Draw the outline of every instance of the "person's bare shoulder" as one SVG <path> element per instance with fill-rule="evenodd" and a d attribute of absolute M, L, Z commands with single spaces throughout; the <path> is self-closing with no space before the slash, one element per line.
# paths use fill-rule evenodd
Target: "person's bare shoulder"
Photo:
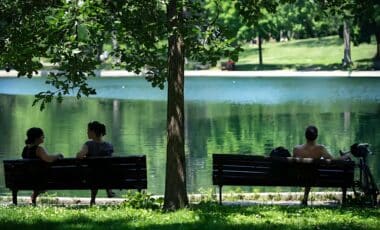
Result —
<path fill-rule="evenodd" d="M 42 152 L 46 152 L 45 148 L 41 146 L 37 146 L 36 151 L 36 152 L 41 153 Z"/>
<path fill-rule="evenodd" d="M 320 157 L 323 157 L 325 159 L 333 159 L 333 158 L 325 146 L 321 144 L 318 144 L 317 146 L 319 154 L 320 152 Z"/>
<path fill-rule="evenodd" d="M 316 146 L 319 151 L 323 152 L 327 152 L 327 148 L 323 145 L 321 144 L 317 144 Z"/>
<path fill-rule="evenodd" d="M 293 157 L 299 157 L 301 149 L 303 148 L 303 145 L 296 145 L 293 149 Z"/>

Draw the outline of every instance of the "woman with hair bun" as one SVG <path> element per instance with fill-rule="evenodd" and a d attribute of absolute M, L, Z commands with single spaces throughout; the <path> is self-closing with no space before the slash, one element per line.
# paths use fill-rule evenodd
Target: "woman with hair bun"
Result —
<path fill-rule="evenodd" d="M 113 151 L 113 147 L 110 143 L 103 140 L 103 136 L 107 135 L 106 134 L 106 129 L 105 125 L 98 122 L 98 121 L 94 121 L 89 123 L 88 122 L 87 135 L 90 140 L 86 142 L 85 143 L 82 147 L 82 148 L 77 154 L 77 158 L 78 158 L 82 159 L 86 157 L 107 156 L 112 156 Z"/>
<path fill-rule="evenodd" d="M 103 136 L 107 135 L 106 134 L 106 129 L 105 125 L 97 121 L 92 122 L 88 123 L 87 131 L 87 135 L 90 140 L 85 143 L 82 148 L 77 154 L 77 158 L 84 159 L 82 158 L 91 157 L 112 156 L 113 151 L 114 152 L 112 144 L 103 140 Z M 94 189 L 95 190 L 91 190 L 91 205 L 96 203 L 94 199 L 93 199 L 96 195 L 98 190 Z M 107 197 L 113 197 L 116 195 L 109 189 L 107 189 Z"/>
<path fill-rule="evenodd" d="M 22 152 L 22 158 L 25 159 L 38 159 L 42 160 L 46 162 L 53 162 L 64 157 L 63 156 L 62 154 L 49 155 L 49 154 L 46 149 L 40 146 L 38 146 L 44 142 L 44 134 L 42 129 L 40 128 L 34 127 L 29 129 L 28 128 L 26 135 L 27 135 L 27 139 L 25 141 L 26 146 L 24 148 Z M 36 204 L 36 200 L 38 195 L 45 191 L 38 190 L 34 190 L 31 196 L 31 200 L 34 205 Z"/>

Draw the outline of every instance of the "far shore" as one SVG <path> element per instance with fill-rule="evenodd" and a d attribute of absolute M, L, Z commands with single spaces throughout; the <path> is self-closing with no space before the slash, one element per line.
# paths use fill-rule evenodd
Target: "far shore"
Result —
<path fill-rule="evenodd" d="M 263 77 L 376 77 L 374 78 L 380 77 L 380 71 L 343 71 L 339 70 L 323 71 L 306 71 L 284 70 L 260 71 L 232 71 L 210 70 L 190 70 L 185 72 L 185 77 L 242 77 L 246 78 Z M 99 70 L 95 71 L 97 76 L 102 77 L 143 77 L 143 75 L 138 75 L 134 73 L 123 70 Z M 0 70 L 0 77 L 17 77 L 17 71 L 12 70 L 8 72 L 4 70 Z M 48 73 L 52 71 L 55 72 L 54 70 L 42 70 L 32 76 L 37 77 L 43 77 L 48 75 Z"/>

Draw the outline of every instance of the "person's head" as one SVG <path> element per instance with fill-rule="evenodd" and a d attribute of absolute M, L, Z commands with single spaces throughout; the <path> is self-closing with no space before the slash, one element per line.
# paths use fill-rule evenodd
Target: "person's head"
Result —
<path fill-rule="evenodd" d="M 40 128 L 34 127 L 29 129 L 28 128 L 26 135 L 27 135 L 27 139 L 25 140 L 25 144 L 32 145 L 38 145 L 44 142 L 44 134 L 42 129 Z"/>
<path fill-rule="evenodd" d="M 318 130 L 315 126 L 311 125 L 307 127 L 305 131 L 305 136 L 308 141 L 313 141 L 317 139 L 318 135 Z"/>
<path fill-rule="evenodd" d="M 106 133 L 106 129 L 105 125 L 97 121 L 93 121 L 93 122 L 88 123 L 88 128 L 87 130 L 88 138 L 92 139 L 97 138 L 99 138 L 105 135 Z"/>

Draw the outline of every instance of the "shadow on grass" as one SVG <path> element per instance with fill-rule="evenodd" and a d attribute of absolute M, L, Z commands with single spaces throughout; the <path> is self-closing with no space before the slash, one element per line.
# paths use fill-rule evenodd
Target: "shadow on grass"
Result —
<path fill-rule="evenodd" d="M 260 215 L 262 212 L 269 211 L 273 210 L 290 214 L 307 213 L 310 211 L 314 212 L 329 211 L 335 212 L 340 214 L 344 214 L 349 213 L 356 216 L 365 218 L 368 217 L 376 217 L 380 218 L 380 212 L 378 208 L 374 207 L 353 207 L 349 206 L 345 207 L 339 206 L 309 206 L 307 207 L 295 205 L 290 206 L 284 205 L 265 205 L 239 206 L 222 206 L 217 203 L 205 203 L 207 204 L 194 205 L 191 210 L 201 214 L 208 215 L 211 213 L 216 216 L 230 214 L 256 215 Z"/>
<path fill-rule="evenodd" d="M 300 47 L 298 46 L 309 48 L 317 47 L 334 46 L 339 46 L 343 45 L 343 41 L 342 39 L 338 39 L 335 37 L 326 37 L 328 38 L 313 39 L 297 40 L 292 42 L 286 43 L 284 43 L 283 47 Z"/>
<path fill-rule="evenodd" d="M 335 63 L 337 64 L 323 65 L 307 65 L 287 64 L 265 64 L 261 65 L 257 64 L 236 64 L 236 70 L 241 70 L 239 71 L 246 70 L 254 70 L 252 71 L 259 70 L 278 70 L 291 69 L 308 71 L 323 70 L 343 70 L 346 68 L 343 68 L 341 64 Z"/>
<path fill-rule="evenodd" d="M 143 218 L 138 215 L 128 215 L 100 220 L 94 220 L 84 216 L 74 216 L 69 219 L 59 220 L 43 220 L 36 216 L 36 221 L 28 221 L 16 223 L 11 221 L 0 221 L 0 228 L 3 229 L 156 229 L 160 230 L 169 229 L 221 229 L 241 229 L 245 230 L 252 229 L 375 229 L 380 226 L 366 226 L 358 221 L 351 221 L 350 217 L 355 216 L 356 218 L 380 218 L 380 212 L 376 209 L 335 208 L 333 207 L 316 207 L 280 206 L 273 206 L 267 205 L 242 207 L 236 206 L 220 206 L 215 203 L 207 203 L 205 204 L 195 205 L 190 208 L 199 218 L 189 223 L 185 218 L 182 220 L 168 219 L 166 224 L 163 220 L 157 219 L 155 223 L 146 223 Z M 334 212 L 325 217 L 328 221 L 321 223 L 316 222 L 310 223 L 301 220 L 293 222 L 289 220 L 305 217 L 311 219 L 315 216 L 324 212 Z M 270 214 L 266 218 L 267 213 L 273 211 L 286 214 L 287 218 L 280 222 L 277 220 L 271 221 Z M 334 214 L 347 214 L 346 219 L 332 218 Z M 243 219 L 242 223 L 236 224 L 237 220 L 231 221 L 232 214 L 236 218 Z M 245 221 L 244 218 L 251 218 Z M 311 211 L 312 215 L 308 216 Z M 304 226 L 299 224 L 305 224 Z"/>
<path fill-rule="evenodd" d="M 354 62 L 365 63 L 369 63 L 374 62 L 374 58 L 366 58 L 362 59 L 359 59 Z"/>
<path fill-rule="evenodd" d="M 260 229 L 264 230 L 271 229 L 276 229 L 280 230 L 287 229 L 329 229 L 333 230 L 340 229 L 376 229 L 376 226 L 371 227 L 365 226 L 359 223 L 354 223 L 350 222 L 344 223 L 331 221 L 330 223 L 320 224 L 310 224 L 306 225 L 292 224 L 274 223 L 268 220 L 262 223 L 248 223 L 239 224 L 229 223 L 226 219 L 224 222 L 216 221 L 212 219 L 201 219 L 193 223 L 189 223 L 149 224 L 143 224 L 142 226 L 134 225 L 129 221 L 119 219 L 103 221 L 98 221 L 84 220 L 80 218 L 75 218 L 74 221 L 61 222 L 49 221 L 38 221 L 29 224 L 25 223 L 0 223 L 1 229 L 47 229 L 52 230 L 57 229 L 135 229 L 140 230 L 144 229 L 165 230 L 174 230 L 178 229 L 185 230 L 189 229 L 190 230 L 207 229 L 214 230 L 227 230 L 236 229 L 245 230 Z"/>
<path fill-rule="evenodd" d="M 346 68 L 342 67 L 341 63 L 337 63 L 325 65 L 321 64 L 306 65 L 290 64 L 265 64 L 261 65 L 257 64 L 238 64 L 237 62 L 236 66 L 236 70 L 239 71 L 248 71 L 269 70 L 284 70 L 289 69 L 303 71 L 314 71 L 327 70 L 325 71 L 332 70 L 349 70 Z M 372 70 L 373 68 L 373 64 L 372 62 L 368 62 L 362 61 L 353 67 L 353 70 Z"/>
<path fill-rule="evenodd" d="M 299 225 L 292 225 L 273 223 L 269 221 L 265 223 L 239 224 L 240 225 L 224 223 L 213 223 L 200 221 L 195 223 L 184 223 L 162 224 L 152 224 L 141 226 L 131 226 L 122 221 L 107 221 L 105 222 L 94 222 L 84 225 L 80 223 L 62 226 L 60 223 L 48 222 L 37 222 L 33 225 L 22 224 L 18 225 L 5 226 L 1 229 L 53 229 L 123 229 L 132 229 L 141 230 L 145 229 L 160 230 L 175 230 L 179 229 L 184 230 L 197 230 L 201 229 L 220 230 L 232 230 L 236 229 L 243 230 L 250 230 L 254 229 L 263 230 L 271 229 L 282 230 L 291 229 L 289 230 L 302 229 L 322 229 L 326 230 L 347 229 L 377 229 L 375 228 L 369 228 L 357 223 L 350 223 L 344 224 L 338 223 L 318 224 L 305 226 Z"/>

